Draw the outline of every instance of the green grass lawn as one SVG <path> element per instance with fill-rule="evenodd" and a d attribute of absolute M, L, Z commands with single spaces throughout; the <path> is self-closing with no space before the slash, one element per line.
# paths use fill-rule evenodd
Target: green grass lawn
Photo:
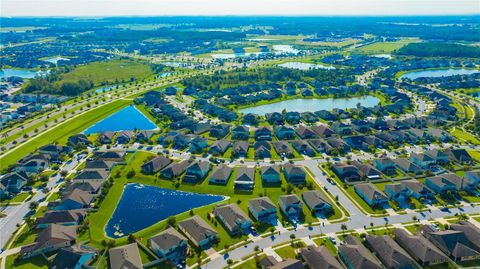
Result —
<path fill-rule="evenodd" d="M 48 267 L 48 263 L 42 256 L 38 256 L 26 259 L 15 259 L 19 256 L 17 255 L 11 255 L 6 258 L 6 262 L 5 267 L 8 269 L 12 268 L 21 269 L 47 269 Z"/>
<path fill-rule="evenodd" d="M 112 103 L 96 108 L 77 117 L 68 122 L 56 127 L 53 127 L 49 130 L 23 144 L 19 145 L 12 151 L 0 159 L 1 166 L 0 169 L 4 169 L 30 153 L 35 151 L 38 147 L 54 142 L 58 142 L 61 144 L 65 144 L 69 136 L 79 133 L 87 128 L 94 123 L 100 120 L 126 106 L 132 101 L 128 100 L 117 100 Z"/>
<path fill-rule="evenodd" d="M 13 242 L 12 247 L 13 248 L 21 246 L 32 243 L 34 242 L 38 231 L 32 228 L 27 224 L 22 231 L 15 239 Z"/>
<path fill-rule="evenodd" d="M 374 43 L 358 48 L 359 53 L 360 52 L 367 53 L 391 53 L 410 43 L 414 42 L 418 42 L 418 40 L 416 39 L 403 39 L 405 40 L 401 40 L 392 42 L 378 42 Z"/>
<path fill-rule="evenodd" d="M 152 71 L 149 65 L 142 61 L 124 60 L 114 60 L 112 61 L 91 63 L 77 67 L 72 71 L 62 75 L 62 79 L 58 83 L 60 84 L 66 82 L 75 82 L 80 80 L 93 81 L 94 85 L 99 85 L 104 82 L 128 81 L 132 78 L 136 78 L 138 80 L 146 78 L 152 74 Z"/>
<path fill-rule="evenodd" d="M 15 196 L 10 199 L 1 200 L 0 203 L 1 204 L 18 203 L 25 201 L 30 195 L 28 192 L 23 192 Z"/>
<path fill-rule="evenodd" d="M 337 248 L 336 247 L 332 242 L 332 241 L 325 237 L 326 238 L 317 238 L 312 240 L 319 246 L 324 246 L 329 250 L 332 255 L 336 255 L 338 252 Z"/>
<path fill-rule="evenodd" d="M 475 136 L 470 133 L 469 133 L 457 128 L 455 128 L 455 130 L 450 133 L 462 142 L 474 144 L 476 145 L 480 145 L 480 140 Z"/>
<path fill-rule="evenodd" d="M 467 150 L 469 151 L 467 151 L 475 161 L 480 162 L 480 151 Z"/>
<path fill-rule="evenodd" d="M 306 244 L 302 241 L 297 241 L 292 244 L 276 249 L 275 250 L 276 253 L 284 259 L 290 258 L 295 259 L 296 255 L 295 250 L 306 246 Z"/>

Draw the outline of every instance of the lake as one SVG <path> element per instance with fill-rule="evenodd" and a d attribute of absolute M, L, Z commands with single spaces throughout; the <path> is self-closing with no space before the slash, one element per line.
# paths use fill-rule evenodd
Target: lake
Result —
<path fill-rule="evenodd" d="M 408 72 L 400 76 L 401 79 L 405 78 L 413 80 L 418 78 L 427 77 L 441 77 L 457 75 L 468 75 L 478 73 L 480 72 L 479 70 L 469 69 L 462 69 L 450 68 L 448 69 L 442 69 L 430 70 L 418 71 Z"/>
<path fill-rule="evenodd" d="M 257 52 L 253 53 L 227 53 L 215 54 L 211 54 L 211 57 L 215 59 L 229 59 L 245 57 L 253 55 L 260 55 L 265 53 L 263 52 Z"/>
<path fill-rule="evenodd" d="M 159 128 L 134 106 L 129 106 L 121 110 L 94 124 L 84 131 L 83 133 L 86 134 L 98 133 L 108 131 L 116 131 L 129 130 L 131 131 L 136 129 L 139 130 L 153 130 Z"/>
<path fill-rule="evenodd" d="M 115 87 L 113 86 L 103 86 L 105 87 L 101 87 L 95 90 L 96 93 L 102 93 L 108 91 L 109 91 Z"/>
<path fill-rule="evenodd" d="M 53 58 L 46 59 L 43 61 L 49 62 L 55 64 L 59 63 L 57 62 L 61 60 L 65 61 L 69 61 L 71 59 L 60 57 L 51 57 Z"/>
<path fill-rule="evenodd" d="M 117 238 L 131 234 L 146 228 L 169 217 L 185 212 L 195 208 L 211 204 L 224 200 L 224 196 L 186 192 L 167 189 L 138 184 L 127 184 L 124 188 L 121 198 L 116 208 L 105 229 L 106 234 L 110 237 Z"/>
<path fill-rule="evenodd" d="M 273 45 L 272 47 L 275 52 L 275 54 L 279 55 L 282 54 L 297 54 L 301 51 L 300 50 L 294 49 L 293 46 L 289 45 Z"/>
<path fill-rule="evenodd" d="M 288 68 L 302 70 L 319 69 L 323 69 L 332 70 L 336 69 L 335 67 L 331 66 L 327 66 L 319 64 L 306 63 L 300 62 L 287 62 L 285 63 L 280 64 L 277 66 Z"/>
<path fill-rule="evenodd" d="M 339 98 L 315 99 L 317 98 L 307 99 L 302 99 L 302 98 L 287 100 L 274 103 L 241 109 L 238 111 L 245 114 L 250 113 L 260 115 L 264 115 L 267 113 L 279 112 L 280 113 L 284 110 L 291 112 L 313 112 L 321 110 L 331 110 L 335 108 L 342 109 L 346 109 L 355 108 L 359 102 L 363 107 L 373 107 L 381 102 L 377 97 L 371 96 L 366 96 L 364 97 Z"/>
<path fill-rule="evenodd" d="M 47 71 L 36 71 L 24 69 L 4 69 L 0 70 L 0 78 L 16 76 L 16 77 L 27 78 L 33 78 L 38 75 L 40 76 L 44 76 L 49 72 Z"/>

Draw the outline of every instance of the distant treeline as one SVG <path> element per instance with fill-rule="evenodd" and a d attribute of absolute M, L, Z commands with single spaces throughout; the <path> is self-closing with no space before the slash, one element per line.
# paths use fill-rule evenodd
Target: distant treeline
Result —
<path fill-rule="evenodd" d="M 56 94 L 70 96 L 75 96 L 81 93 L 91 89 L 94 87 L 94 83 L 91 81 L 80 80 L 76 82 L 66 82 L 59 84 L 51 81 L 48 77 L 37 77 L 30 80 L 24 88 L 24 92 L 31 93 L 41 93 Z"/>
<path fill-rule="evenodd" d="M 411 43 L 403 47 L 398 50 L 397 54 L 402 55 L 408 55 L 420 57 L 453 57 L 472 58 L 476 58 L 480 57 L 480 48 L 475 46 L 471 46 L 451 43 L 431 42 L 425 42 L 423 43 Z"/>
<path fill-rule="evenodd" d="M 234 87 L 251 84 L 260 84 L 279 83 L 291 81 L 302 81 L 307 83 L 311 83 L 315 81 L 320 82 L 328 82 L 329 85 L 345 85 L 346 82 L 353 81 L 354 77 L 351 69 L 321 70 L 323 69 L 301 70 L 273 67 L 267 68 L 246 69 L 235 71 L 219 71 L 212 75 L 201 75 L 185 79 L 183 83 L 186 87 L 201 88 L 199 89 L 209 90 Z"/>

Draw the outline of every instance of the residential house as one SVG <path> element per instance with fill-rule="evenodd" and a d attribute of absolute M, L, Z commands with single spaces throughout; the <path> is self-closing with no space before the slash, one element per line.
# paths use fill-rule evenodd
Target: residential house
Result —
<path fill-rule="evenodd" d="M 248 140 L 250 133 L 249 128 L 246 126 L 237 126 L 233 128 L 231 132 L 232 133 L 231 137 L 235 140 Z"/>
<path fill-rule="evenodd" d="M 270 158 L 271 156 L 271 146 L 270 142 L 266 141 L 256 141 L 254 145 L 254 154 L 255 158 L 263 159 L 264 158 Z"/>
<path fill-rule="evenodd" d="M 188 160 L 184 160 L 180 162 L 174 162 L 165 167 L 160 173 L 160 176 L 167 179 L 175 179 L 185 172 L 190 163 Z"/>
<path fill-rule="evenodd" d="M 396 158 L 398 159 L 394 159 L 393 161 L 397 167 L 405 173 L 418 174 L 416 175 L 423 173 L 424 170 L 415 164 L 404 158 Z"/>
<path fill-rule="evenodd" d="M 199 161 L 197 162 L 192 162 L 187 168 L 185 174 L 182 179 L 182 183 L 190 183 L 195 184 L 202 181 L 206 176 L 210 170 L 210 163 L 207 161 Z"/>
<path fill-rule="evenodd" d="M 84 170 L 99 170 L 110 171 L 112 167 L 113 167 L 115 163 L 110 161 L 97 160 L 89 161 L 87 160 L 83 169 Z"/>
<path fill-rule="evenodd" d="M 280 166 L 278 165 L 272 165 L 268 166 L 262 166 L 261 169 L 261 178 L 263 183 L 279 183 L 281 182 L 280 175 Z"/>
<path fill-rule="evenodd" d="M 342 269 L 344 268 L 340 262 L 338 261 L 336 257 L 332 255 L 330 251 L 324 246 L 318 246 L 320 247 L 312 246 L 308 246 L 301 249 L 300 253 L 307 266 L 311 269 Z"/>
<path fill-rule="evenodd" d="M 314 150 L 306 140 L 296 140 L 292 142 L 293 147 L 301 154 L 309 156 L 315 156 L 315 152 Z"/>
<path fill-rule="evenodd" d="M 237 141 L 235 141 L 232 147 L 232 157 L 246 157 L 248 153 L 249 146 L 250 146 L 249 142 L 241 140 Z"/>
<path fill-rule="evenodd" d="M 51 202 L 52 206 L 48 205 L 54 210 L 72 210 L 76 209 L 89 208 L 95 197 L 90 193 L 83 191 L 79 189 L 74 189 L 74 190 L 66 195 L 58 202 Z"/>
<path fill-rule="evenodd" d="M 285 178 L 288 183 L 297 184 L 304 184 L 306 181 L 306 173 L 303 167 L 288 163 L 283 166 L 283 170 Z"/>
<path fill-rule="evenodd" d="M 74 182 L 82 182 L 93 181 L 102 182 L 106 180 L 108 178 L 109 172 L 103 169 L 96 169 L 94 170 L 81 170 L 73 179 Z"/>
<path fill-rule="evenodd" d="M 138 131 L 135 137 L 135 139 L 137 142 L 144 143 L 148 142 L 156 132 L 151 130 L 140 130 L 142 131 Z"/>
<path fill-rule="evenodd" d="M 272 139 L 272 132 L 270 128 L 265 126 L 258 128 L 254 131 L 254 136 L 255 140 L 260 141 L 271 141 Z"/>
<path fill-rule="evenodd" d="M 248 191 L 252 191 L 254 187 L 255 168 L 245 167 L 238 167 L 236 172 L 237 172 L 235 177 L 234 184 L 234 188 L 235 190 Z"/>
<path fill-rule="evenodd" d="M 128 144 L 131 140 L 132 142 L 133 136 L 134 138 L 134 134 L 132 131 L 124 130 L 126 131 L 121 131 L 117 133 L 116 140 L 117 143 L 120 144 Z"/>
<path fill-rule="evenodd" d="M 95 158 L 98 160 L 108 161 L 117 162 L 123 162 L 124 160 L 125 155 L 125 151 L 97 151 L 99 152 L 95 152 Z"/>
<path fill-rule="evenodd" d="M 463 164 L 472 164 L 473 162 L 473 160 L 470 154 L 464 149 L 449 149 L 445 150 L 445 152 L 449 157 L 452 160 L 458 163 Z"/>
<path fill-rule="evenodd" d="M 475 170 L 477 171 L 467 171 L 465 174 L 465 178 L 468 183 L 469 184 L 473 185 L 477 185 L 477 187 L 480 183 L 480 170 Z"/>
<path fill-rule="evenodd" d="M 371 123 L 365 120 L 352 120 L 351 124 L 353 128 L 356 132 L 365 133 L 369 132 L 370 131 L 372 127 Z"/>
<path fill-rule="evenodd" d="M 67 194 L 71 192 L 76 189 L 78 189 L 86 192 L 92 194 L 98 194 L 99 191 L 103 184 L 103 182 L 93 181 L 77 182 L 79 181 L 71 181 L 66 184 L 66 185 L 63 192 L 65 194 Z"/>
<path fill-rule="evenodd" d="M 90 263 L 94 261 L 98 254 L 98 251 L 93 248 L 89 247 L 85 245 L 78 245 L 69 247 L 60 249 L 58 253 L 54 258 L 50 265 L 49 264 L 49 269 L 81 269 L 87 267 Z"/>
<path fill-rule="evenodd" d="M 221 164 L 215 168 L 209 178 L 209 183 L 212 184 L 219 184 L 226 185 L 232 173 L 233 169 L 233 168 L 224 164 Z"/>
<path fill-rule="evenodd" d="M 373 180 L 381 178 L 381 172 L 372 166 L 368 164 L 364 164 L 359 162 L 360 161 L 354 160 L 356 161 L 352 161 L 352 165 L 353 165 L 358 168 L 358 172 L 361 178 L 370 179 L 368 180 Z"/>
<path fill-rule="evenodd" d="M 8 196 L 19 193 L 21 191 L 22 187 L 26 185 L 29 181 L 30 180 L 28 176 L 25 172 L 21 171 L 17 172 L 13 172 L 6 175 L 1 178 L 0 179 L 0 197 L 4 196 Z"/>
<path fill-rule="evenodd" d="M 85 209 L 77 209 L 75 210 L 57 210 L 49 211 L 45 212 L 44 216 L 38 218 L 36 222 L 37 228 L 42 229 L 54 224 L 66 226 L 73 226 L 77 225 L 83 221 L 86 216 L 87 212 Z"/>
<path fill-rule="evenodd" d="M 391 236 L 387 235 L 379 236 L 367 234 L 365 240 L 367 245 L 376 255 L 380 260 L 387 268 L 396 269 L 419 269 L 414 259 L 402 248 L 395 241 Z"/>
<path fill-rule="evenodd" d="M 403 189 L 407 190 L 408 195 L 412 196 L 416 199 L 420 201 L 430 201 L 434 199 L 435 193 L 430 189 L 428 187 L 421 183 L 416 180 L 405 180 L 400 183 L 402 185 Z"/>
<path fill-rule="evenodd" d="M 354 187 L 355 192 L 369 205 L 372 206 L 380 206 L 382 207 L 388 205 L 388 199 L 384 193 L 377 188 L 374 184 L 370 183 L 359 183 L 361 184 L 356 184 Z"/>
<path fill-rule="evenodd" d="M 76 147 L 84 147 L 89 146 L 92 144 L 84 134 L 77 134 L 69 137 L 67 142 L 69 146 Z"/>
<path fill-rule="evenodd" d="M 252 220 L 242 211 L 238 205 L 234 204 L 229 204 L 225 205 L 219 206 L 215 208 L 214 213 L 216 217 L 223 225 L 229 234 L 233 236 L 237 236 L 245 233 L 251 228 L 252 224 Z"/>
<path fill-rule="evenodd" d="M 331 204 L 329 199 L 321 192 L 317 190 L 314 190 L 310 191 L 306 191 L 302 193 L 302 198 L 303 200 L 314 216 L 326 216 L 332 213 L 333 212 L 333 208 Z"/>
<path fill-rule="evenodd" d="M 322 139 L 311 139 L 313 140 L 308 140 L 308 142 L 316 151 L 320 153 L 324 153 L 331 154 L 333 147 L 324 140 Z"/>
<path fill-rule="evenodd" d="M 332 167 L 332 171 L 337 175 L 340 180 L 347 182 L 353 182 L 360 181 L 361 179 L 360 175 L 357 168 L 354 166 L 341 163 L 334 163 Z"/>
<path fill-rule="evenodd" d="M 425 180 L 425 185 L 437 193 L 447 193 L 448 191 L 452 191 L 454 192 L 458 190 L 456 184 L 445 178 L 440 176 L 434 176 L 432 177 L 427 177 Z"/>
<path fill-rule="evenodd" d="M 257 198 L 249 199 L 248 206 L 249 211 L 255 219 L 259 222 L 267 223 L 275 225 L 277 224 L 277 211 L 275 206 L 271 200 L 267 197 L 261 197 Z"/>
<path fill-rule="evenodd" d="M 410 191 L 409 193 L 408 189 L 404 188 L 402 184 L 398 183 L 394 184 L 386 184 L 384 188 L 384 191 L 387 196 L 392 200 L 397 202 L 401 204 L 403 204 L 407 201 L 410 196 Z"/>
<path fill-rule="evenodd" d="M 210 132 L 210 136 L 213 137 L 220 139 L 221 139 L 227 136 L 227 135 L 230 131 L 230 127 L 232 127 L 228 124 L 217 124 L 219 125 L 215 125 L 211 126 Z"/>
<path fill-rule="evenodd" d="M 311 127 L 314 132 L 317 133 L 318 136 L 325 138 L 325 137 L 329 137 L 335 134 L 336 133 L 327 126 L 322 124 L 320 125 L 315 125 Z"/>
<path fill-rule="evenodd" d="M 67 146 L 63 146 L 51 144 L 49 144 L 39 148 L 39 153 L 48 155 L 53 160 L 59 160 L 61 156 L 61 155 L 65 155 L 71 153 L 72 151 L 72 149 L 71 148 Z"/>
<path fill-rule="evenodd" d="M 480 258 L 480 253 L 474 249 L 474 246 L 467 237 L 463 231 L 453 230 L 445 230 L 439 231 L 430 225 L 424 225 L 422 228 L 422 234 L 434 244 L 438 248 L 447 255 L 452 258 L 455 262 L 459 262 L 471 260 L 475 260 Z"/>
<path fill-rule="evenodd" d="M 292 148 L 288 142 L 284 141 L 275 141 L 277 142 L 272 142 L 272 144 L 275 150 L 280 157 L 290 158 L 294 156 L 293 148 Z"/>
<path fill-rule="evenodd" d="M 355 269 L 382 269 L 384 268 L 381 262 L 371 253 L 368 250 L 360 241 L 358 238 L 352 235 L 347 235 L 344 240 L 346 244 L 338 245 L 338 251 L 339 255 L 344 262 L 348 268 Z"/>
<path fill-rule="evenodd" d="M 284 126 L 275 126 L 274 129 L 275 136 L 280 140 L 289 140 L 294 138 L 295 136 L 295 131 L 293 128 Z"/>
<path fill-rule="evenodd" d="M 302 125 L 295 129 L 296 134 L 301 138 L 304 139 L 310 139 L 317 138 L 317 133 L 308 128 Z"/>
<path fill-rule="evenodd" d="M 226 140 L 216 140 L 210 147 L 209 153 L 215 156 L 222 156 L 227 150 L 231 145 L 231 142 Z"/>
<path fill-rule="evenodd" d="M 384 158 L 380 159 L 375 159 L 373 160 L 373 164 L 378 170 L 387 175 L 395 175 L 396 173 L 396 168 L 395 164 L 391 159 L 387 158 Z"/>
<path fill-rule="evenodd" d="M 59 249 L 71 246 L 75 244 L 77 236 L 77 226 L 67 226 L 52 224 L 47 227 L 39 232 L 36 239 L 34 243 L 26 245 L 21 247 L 20 254 L 22 258 L 27 258 L 55 251 Z"/>
<path fill-rule="evenodd" d="M 286 217 L 286 218 L 295 223 L 298 222 L 300 217 L 302 213 L 303 204 L 294 193 L 289 195 L 283 195 L 279 197 L 279 206 L 282 212 Z"/>
<path fill-rule="evenodd" d="M 266 113 L 265 116 L 266 120 L 272 125 L 283 125 L 284 123 L 283 115 L 277 112 L 272 112 L 274 113 Z"/>
<path fill-rule="evenodd" d="M 344 123 L 340 122 L 337 121 L 332 124 L 330 128 L 337 134 L 342 135 L 351 135 L 353 130 L 352 126 L 348 125 Z"/>
<path fill-rule="evenodd" d="M 143 265 L 137 243 L 133 243 L 126 245 L 109 249 L 110 269 L 123 269 L 127 268 L 132 269 L 143 269 Z"/>
<path fill-rule="evenodd" d="M 185 260 L 187 252 L 188 246 L 188 239 L 186 238 L 173 228 L 171 227 L 148 239 L 149 247 L 161 258 L 166 259 L 175 263 Z"/>
<path fill-rule="evenodd" d="M 209 147 L 207 139 L 201 136 L 194 136 L 190 139 L 189 146 L 189 152 L 196 153 L 194 154 L 199 154 L 205 152 L 208 147 Z"/>
<path fill-rule="evenodd" d="M 286 112 L 284 116 L 285 121 L 292 125 L 297 124 L 301 122 L 301 117 L 299 112 L 289 111 L 291 112 Z"/>
<path fill-rule="evenodd" d="M 428 150 L 424 153 L 427 155 L 435 161 L 435 164 L 440 165 L 444 165 L 448 163 L 450 161 L 449 158 L 448 154 L 442 150 L 434 149 L 432 150 Z"/>
<path fill-rule="evenodd" d="M 474 225 L 472 222 L 468 221 L 460 220 L 458 224 L 450 224 L 450 229 L 453 230 L 457 231 L 461 231 L 464 233 L 471 244 L 471 247 L 475 249 L 476 251 L 480 252 L 480 228 Z"/>
<path fill-rule="evenodd" d="M 206 249 L 210 247 L 212 243 L 216 241 L 218 237 L 217 231 L 213 228 L 199 216 L 196 215 L 194 216 L 179 222 L 178 226 L 181 232 L 185 234 L 190 241 L 197 247 L 202 249 Z"/>
<path fill-rule="evenodd" d="M 201 123 L 197 123 L 188 127 L 191 132 L 196 135 L 199 135 L 210 131 L 211 127 L 211 124 L 209 123 L 205 123 L 199 122 Z"/>
<path fill-rule="evenodd" d="M 430 242 L 424 237 L 420 235 L 410 235 L 406 230 L 402 229 L 395 229 L 394 233 L 395 237 L 395 241 L 404 249 L 423 267 L 435 265 L 445 263 L 448 261 L 448 258 Z"/>
<path fill-rule="evenodd" d="M 163 169 L 172 162 L 171 159 L 168 158 L 162 155 L 160 155 L 155 157 L 146 163 L 141 166 L 141 169 L 143 173 L 150 174 L 154 174 L 162 170 Z"/>

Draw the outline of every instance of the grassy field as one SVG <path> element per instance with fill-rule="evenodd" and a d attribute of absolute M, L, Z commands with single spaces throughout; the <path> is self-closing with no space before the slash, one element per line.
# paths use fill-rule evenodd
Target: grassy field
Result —
<path fill-rule="evenodd" d="M 57 142 L 64 144 L 71 135 L 79 133 L 86 129 L 92 124 L 103 118 L 128 105 L 132 101 L 128 100 L 119 100 L 92 110 L 81 115 L 64 124 L 54 127 L 50 130 L 30 140 L 26 143 L 20 145 L 12 151 L 0 159 L 0 169 L 3 169 L 14 163 L 25 156 L 34 151 L 39 147 L 50 143 Z"/>
<path fill-rule="evenodd" d="M 455 130 L 450 133 L 462 142 L 467 143 L 471 143 L 476 145 L 480 145 L 480 141 L 478 138 L 471 134 L 460 129 L 456 128 Z"/>
<path fill-rule="evenodd" d="M 74 70 L 63 75 L 59 83 L 70 82 L 75 82 L 82 79 L 85 80 L 92 80 L 96 86 L 104 82 L 112 82 L 125 80 L 126 81 L 130 80 L 131 78 L 142 79 L 146 78 L 152 74 L 152 71 L 148 64 L 140 61 L 124 60 L 115 60 L 113 61 L 92 63 L 77 67 Z"/>
<path fill-rule="evenodd" d="M 401 40 L 393 42 L 378 42 L 374 43 L 358 48 L 358 51 L 364 53 L 374 54 L 379 53 L 391 53 L 410 43 L 417 42 L 420 40 L 416 39 L 403 39 L 405 40 Z"/>

